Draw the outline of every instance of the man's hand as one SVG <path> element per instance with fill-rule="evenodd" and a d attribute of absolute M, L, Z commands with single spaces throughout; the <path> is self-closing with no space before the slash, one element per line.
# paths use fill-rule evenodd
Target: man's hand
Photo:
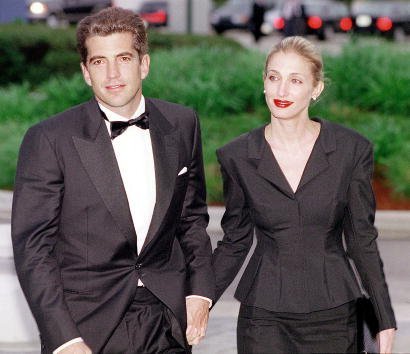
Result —
<path fill-rule="evenodd" d="M 381 354 L 391 354 L 393 349 L 393 345 L 395 333 L 395 328 L 390 328 L 392 329 L 388 329 L 378 332 L 377 337 L 379 345 L 379 349 Z"/>
<path fill-rule="evenodd" d="M 90 348 L 83 342 L 78 342 L 70 345 L 62 350 L 57 353 L 59 354 L 92 354 L 92 352 Z"/>
<path fill-rule="evenodd" d="M 189 345 L 197 345 L 205 335 L 208 321 L 209 313 L 209 302 L 203 299 L 194 297 L 186 299 L 187 319 L 187 329 L 186 334 L 187 340 Z"/>

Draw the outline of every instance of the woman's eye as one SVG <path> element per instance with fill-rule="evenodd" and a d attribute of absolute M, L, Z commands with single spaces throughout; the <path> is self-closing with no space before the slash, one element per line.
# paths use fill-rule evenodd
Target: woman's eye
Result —
<path fill-rule="evenodd" d="M 296 78 L 292 79 L 292 81 L 291 82 L 295 84 L 302 84 L 302 81 L 298 79 L 294 79 Z"/>
<path fill-rule="evenodd" d="M 275 81 L 279 80 L 279 77 L 275 75 L 270 75 L 269 78 L 270 81 Z"/>

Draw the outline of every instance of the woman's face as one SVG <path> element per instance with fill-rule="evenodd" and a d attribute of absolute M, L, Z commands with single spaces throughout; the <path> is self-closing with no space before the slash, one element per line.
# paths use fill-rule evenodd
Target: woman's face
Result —
<path fill-rule="evenodd" d="M 308 118 L 308 108 L 312 98 L 317 98 L 323 89 L 323 84 L 321 81 L 315 86 L 314 80 L 311 69 L 311 64 L 304 58 L 294 52 L 278 52 L 271 57 L 268 63 L 266 76 L 264 80 L 265 99 L 273 117 L 280 119 L 289 119 Z"/>

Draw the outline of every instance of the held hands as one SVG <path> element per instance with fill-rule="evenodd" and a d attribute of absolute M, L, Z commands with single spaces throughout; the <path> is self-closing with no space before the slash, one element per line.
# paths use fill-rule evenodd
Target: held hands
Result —
<path fill-rule="evenodd" d="M 197 345 L 204 338 L 206 331 L 208 321 L 209 313 L 209 302 L 203 299 L 199 298 L 186 298 L 187 320 L 187 329 L 186 334 L 187 340 L 189 345 Z"/>
<path fill-rule="evenodd" d="M 92 352 L 90 348 L 83 342 L 78 342 L 70 345 L 62 350 L 57 353 L 59 354 L 92 354 Z"/>
<path fill-rule="evenodd" d="M 378 345 L 379 343 L 379 349 L 381 354 L 391 354 L 393 349 L 393 344 L 395 333 L 395 329 L 393 328 L 392 328 L 380 331 L 377 335 Z"/>

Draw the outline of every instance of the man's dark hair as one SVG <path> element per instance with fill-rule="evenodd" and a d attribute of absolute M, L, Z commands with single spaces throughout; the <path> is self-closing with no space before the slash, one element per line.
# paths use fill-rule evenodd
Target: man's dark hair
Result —
<path fill-rule="evenodd" d="M 80 21 L 77 27 L 77 49 L 80 55 L 82 63 L 86 64 L 87 58 L 87 53 L 86 40 L 93 36 L 107 36 L 114 33 L 131 33 L 133 37 L 134 47 L 138 53 L 141 61 L 143 55 L 147 54 L 148 50 L 148 44 L 147 35 L 144 23 L 140 16 L 132 11 L 123 9 L 118 7 L 110 7 L 95 14 L 86 17 Z"/>

